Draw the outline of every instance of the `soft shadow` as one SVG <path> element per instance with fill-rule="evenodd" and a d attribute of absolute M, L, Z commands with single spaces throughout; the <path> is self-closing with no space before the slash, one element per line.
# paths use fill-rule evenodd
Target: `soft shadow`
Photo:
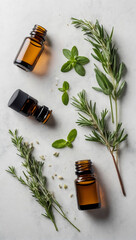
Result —
<path fill-rule="evenodd" d="M 46 40 L 44 44 L 44 48 L 39 59 L 38 58 L 38 62 L 36 64 L 32 73 L 39 76 L 43 76 L 48 74 L 50 64 L 52 55 L 52 44 L 50 39 L 48 38 L 50 37 L 46 38 Z"/>
<path fill-rule="evenodd" d="M 107 219 L 109 218 L 110 214 L 110 209 L 109 205 L 108 198 L 107 194 L 106 189 L 102 180 L 100 173 L 96 168 L 94 165 L 94 170 L 96 174 L 98 182 L 99 182 L 99 188 L 101 203 L 101 207 L 100 209 L 88 210 L 85 212 L 91 217 L 95 219 L 101 220 L 102 219 L 108 220 Z"/>
<path fill-rule="evenodd" d="M 48 127 L 55 128 L 57 124 L 57 123 L 53 115 L 52 113 L 49 119 L 46 123 L 47 128 Z"/>

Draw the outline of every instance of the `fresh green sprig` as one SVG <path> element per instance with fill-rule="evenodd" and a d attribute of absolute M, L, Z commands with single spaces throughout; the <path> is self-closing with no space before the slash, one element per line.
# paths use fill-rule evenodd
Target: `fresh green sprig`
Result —
<path fill-rule="evenodd" d="M 96 79 L 99 86 L 99 88 L 97 87 L 93 87 L 94 90 L 104 93 L 104 94 L 109 96 L 109 100 L 111 109 L 112 123 L 116 122 L 115 123 L 115 127 L 117 131 L 119 122 L 118 115 L 118 100 L 122 95 L 126 87 L 126 83 L 122 78 L 122 77 L 124 73 L 125 65 L 122 61 L 121 63 L 120 61 L 117 50 L 114 43 L 113 42 L 113 29 L 114 31 L 113 27 L 110 36 L 107 32 L 102 25 L 100 25 L 97 19 L 95 24 L 93 24 L 89 21 L 85 20 L 84 21 L 80 19 L 72 18 L 72 25 L 73 23 L 76 28 L 81 28 L 87 38 L 84 38 L 89 42 L 90 42 L 93 48 L 93 53 L 91 54 L 95 60 L 96 60 L 101 63 L 102 66 L 105 73 L 103 73 L 95 64 L 95 69 Z M 116 152 L 116 161 L 118 164 L 118 149 Z M 115 112 L 113 109 L 113 101 L 115 105 Z"/>
<path fill-rule="evenodd" d="M 113 27 L 110 36 L 103 27 L 103 26 L 99 24 L 98 20 L 97 19 L 95 24 L 93 24 L 89 21 L 72 18 L 72 24 L 74 24 L 76 28 L 81 28 L 87 38 L 85 39 L 88 41 L 92 44 L 94 53 L 91 54 L 95 60 L 101 62 L 103 68 L 105 72 L 105 73 L 109 75 L 109 79 L 99 70 L 97 66 L 95 67 L 96 78 L 100 88 L 92 87 L 97 91 L 102 92 L 107 95 L 111 98 L 115 101 L 115 108 L 116 106 L 116 102 L 118 98 L 120 98 L 126 86 L 126 82 L 125 81 L 121 81 L 122 76 L 123 76 L 125 65 L 123 62 L 119 62 L 119 59 L 116 47 L 115 46 L 112 42 L 113 34 Z M 112 121 L 114 124 L 114 118 L 112 104 L 111 99 L 110 100 L 112 116 Z M 107 80 L 109 84 L 110 82 L 110 90 L 109 92 L 109 87 L 107 91 L 107 84 L 106 84 Z M 118 124 L 118 122 L 117 121 L 116 124 L 116 128 Z M 105 81 L 105 77 L 107 79 L 106 83 Z"/>
<path fill-rule="evenodd" d="M 17 175 L 15 167 L 9 167 L 6 171 L 19 180 L 21 183 L 29 188 L 32 194 L 32 195 L 40 205 L 44 208 L 45 212 L 46 213 L 42 214 L 43 216 L 49 218 L 53 223 L 55 227 L 56 231 L 58 231 L 53 212 L 53 208 L 64 218 L 75 228 L 79 231 L 80 231 L 67 217 L 63 210 L 61 206 L 50 191 L 48 190 L 47 185 L 47 181 L 46 177 L 42 174 L 44 163 L 36 160 L 32 153 L 34 148 L 33 146 L 29 144 L 25 144 L 22 136 L 18 136 L 17 130 L 16 129 L 14 133 L 10 130 L 9 131 L 11 138 L 12 142 L 17 149 L 19 153 L 18 155 L 23 159 L 22 165 L 25 169 L 25 171 L 22 171 L 24 178 L 20 177 Z"/>
<path fill-rule="evenodd" d="M 92 132 L 89 136 L 86 136 L 86 140 L 91 141 L 98 142 L 106 146 L 110 153 L 113 159 L 118 176 L 122 190 L 122 191 L 125 196 L 125 192 L 122 180 L 119 171 L 114 155 L 114 153 L 117 149 L 117 146 L 127 138 L 127 134 L 124 134 L 124 129 L 121 130 L 122 123 L 118 124 L 116 131 L 112 132 L 108 131 L 108 126 L 106 118 L 108 111 L 106 110 L 108 109 L 102 110 L 100 118 L 96 112 L 96 103 L 92 104 L 92 101 L 88 102 L 87 100 L 85 91 L 84 90 L 78 94 L 78 98 L 73 97 L 72 100 L 73 100 L 72 104 L 79 112 L 79 119 L 77 120 L 77 124 L 81 126 L 87 126 L 91 128 Z M 86 115 L 81 114 L 80 112 L 84 113 Z"/>
<path fill-rule="evenodd" d="M 68 105 L 69 100 L 69 96 L 67 91 L 69 90 L 69 84 L 66 80 L 65 82 L 64 80 L 62 88 L 58 88 L 59 91 L 63 92 L 62 97 L 62 101 L 64 105 Z"/>
<path fill-rule="evenodd" d="M 67 140 L 61 139 L 57 140 L 52 143 L 52 147 L 57 148 L 57 149 L 67 147 L 72 148 L 73 147 L 72 143 L 75 139 L 77 135 L 77 130 L 76 129 L 72 129 L 69 133 L 67 137 Z"/>
<path fill-rule="evenodd" d="M 63 52 L 64 56 L 69 60 L 61 67 L 61 71 L 63 72 L 67 72 L 71 70 L 73 67 L 77 73 L 82 76 L 85 76 L 85 68 L 82 66 L 84 65 L 88 63 L 89 63 L 89 59 L 86 57 L 82 56 L 78 56 L 78 50 L 76 46 L 73 46 L 71 50 L 71 51 L 67 49 L 63 49 Z"/>

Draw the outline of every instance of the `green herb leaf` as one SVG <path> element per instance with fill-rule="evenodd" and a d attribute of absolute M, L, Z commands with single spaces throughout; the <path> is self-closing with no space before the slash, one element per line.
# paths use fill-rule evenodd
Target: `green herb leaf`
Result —
<path fill-rule="evenodd" d="M 63 87 L 62 88 L 58 88 L 59 91 L 63 92 L 62 99 L 63 104 L 66 105 L 68 104 L 69 100 L 69 96 L 67 92 L 68 89 L 69 91 L 69 83 L 66 81 L 63 82 Z"/>
<path fill-rule="evenodd" d="M 120 86 L 119 89 L 116 94 L 117 98 L 121 96 L 126 86 L 126 83 L 127 82 L 123 81 Z"/>
<path fill-rule="evenodd" d="M 91 53 L 91 54 L 93 57 L 95 59 L 100 62 L 99 58 L 95 55 Z"/>
<path fill-rule="evenodd" d="M 88 63 L 89 63 L 90 60 L 86 57 L 80 56 L 79 55 L 76 59 L 79 64 L 84 65 Z"/>
<path fill-rule="evenodd" d="M 67 72 L 71 70 L 73 68 L 71 62 L 72 61 L 68 61 L 64 64 L 63 65 L 61 68 L 62 73 L 63 72 Z"/>
<path fill-rule="evenodd" d="M 117 82 L 119 82 L 122 76 L 123 72 L 125 68 L 125 64 L 123 63 L 122 62 L 119 66 L 119 70 L 117 78 Z"/>
<path fill-rule="evenodd" d="M 67 49 L 63 49 L 63 53 L 66 58 L 69 59 L 71 58 L 71 51 Z"/>
<path fill-rule="evenodd" d="M 67 105 L 69 101 L 69 97 L 67 92 L 64 92 L 62 96 L 62 101 L 64 105 Z"/>
<path fill-rule="evenodd" d="M 97 68 L 96 70 L 95 68 L 95 71 L 99 76 L 105 85 L 107 89 L 109 89 L 112 93 L 113 87 L 112 83 L 108 80 L 107 76 L 104 74 Z"/>
<path fill-rule="evenodd" d="M 106 90 L 107 89 L 104 81 L 103 82 L 100 76 L 99 76 L 97 72 L 96 73 L 96 79 L 100 87 L 104 90 Z"/>
<path fill-rule="evenodd" d="M 59 91 L 63 92 L 66 91 L 62 88 L 58 88 Z"/>
<path fill-rule="evenodd" d="M 95 90 L 101 92 L 103 92 L 101 88 L 93 87 L 91 87 Z"/>
<path fill-rule="evenodd" d="M 67 141 L 63 139 L 56 140 L 52 145 L 52 147 L 57 148 L 63 148 L 67 146 L 71 148 L 73 147 L 72 143 L 75 139 L 77 135 L 77 131 L 78 130 L 74 129 L 70 131 L 67 137 Z"/>
<path fill-rule="evenodd" d="M 85 71 L 84 67 L 80 64 L 77 63 L 74 68 L 77 73 L 82 76 L 85 76 Z"/>
<path fill-rule="evenodd" d="M 72 59 L 73 57 L 77 57 L 78 55 L 78 50 L 76 46 L 73 46 L 71 50 L 71 55 Z"/>
<path fill-rule="evenodd" d="M 69 71 L 74 67 L 76 72 L 80 75 L 83 76 L 85 75 L 85 70 L 82 65 L 84 65 L 88 63 L 89 61 L 90 60 L 86 57 L 82 56 L 78 56 L 78 50 L 76 46 L 73 46 L 71 50 L 71 51 L 67 49 L 63 49 L 63 53 L 66 58 L 70 60 L 68 61 L 61 67 L 61 71 L 63 72 L 67 72 Z"/>
<path fill-rule="evenodd" d="M 98 58 L 99 60 L 99 61 L 103 62 L 104 60 L 103 56 L 100 51 L 99 49 L 93 48 L 93 50 Z"/>
<path fill-rule="evenodd" d="M 57 149 L 66 147 L 67 142 L 63 139 L 58 139 L 60 140 L 57 140 L 52 143 L 52 147 L 57 148 Z"/>
<path fill-rule="evenodd" d="M 69 90 L 69 83 L 66 81 L 64 81 L 63 84 L 63 90 Z"/>
<path fill-rule="evenodd" d="M 77 131 L 78 130 L 75 129 L 71 130 L 67 137 L 68 142 L 70 142 L 70 143 L 74 141 L 77 135 Z"/>

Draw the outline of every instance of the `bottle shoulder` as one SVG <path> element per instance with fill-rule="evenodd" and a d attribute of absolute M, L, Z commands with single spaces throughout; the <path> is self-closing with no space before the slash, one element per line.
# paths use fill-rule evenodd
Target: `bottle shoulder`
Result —
<path fill-rule="evenodd" d="M 28 38 L 27 36 L 24 40 L 24 43 L 31 44 L 36 47 L 43 48 L 43 44 L 36 39 L 28 36 Z"/>
<path fill-rule="evenodd" d="M 84 183 L 89 182 L 91 182 L 89 183 L 93 182 L 97 181 L 96 180 L 95 176 L 89 175 L 81 175 L 83 176 L 78 176 L 76 180 L 75 178 L 75 183 L 78 183 L 76 184 L 86 182 Z"/>

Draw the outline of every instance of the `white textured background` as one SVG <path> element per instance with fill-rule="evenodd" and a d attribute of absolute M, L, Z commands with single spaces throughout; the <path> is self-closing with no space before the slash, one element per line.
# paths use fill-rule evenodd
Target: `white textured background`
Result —
<path fill-rule="evenodd" d="M 49 0 L 32 0 L 16 0 L 12 1 L 8 0 L 3 0 L 0 6 L 0 109 L 0 240 L 64 240 L 82 240 L 80 239 L 89 240 L 136 240 L 136 210 L 135 206 L 136 198 L 136 162 L 135 158 L 136 148 L 136 75 L 136 34 L 135 30 L 136 16 L 136 0 L 116 0 L 68 0 Z M 104 147 L 89 142 L 85 142 L 84 135 L 88 130 L 76 126 L 75 122 L 77 118 L 77 114 L 74 109 L 70 104 L 66 108 L 61 102 L 61 92 L 57 91 L 56 83 L 60 88 L 64 80 L 69 81 L 71 88 L 69 93 L 71 97 L 84 88 L 92 100 L 97 100 L 98 109 L 105 107 L 109 108 L 108 98 L 100 94 L 95 92 L 92 88 L 96 83 L 93 70 L 93 60 L 90 54 L 91 50 L 91 46 L 84 40 L 81 31 L 74 28 L 71 24 L 70 18 L 73 17 L 90 19 L 93 23 L 97 18 L 105 27 L 109 33 L 113 25 L 115 29 L 114 40 L 117 45 L 122 60 L 126 63 L 127 69 L 126 80 L 128 84 L 127 91 L 121 103 L 120 118 L 123 122 L 125 128 L 129 135 L 127 146 L 122 146 L 122 150 L 120 157 L 120 168 L 127 194 L 127 198 L 123 198 L 111 157 Z M 14 165 L 18 168 L 20 168 L 21 161 L 17 155 L 15 150 L 11 143 L 8 133 L 9 128 L 13 130 L 18 127 L 20 133 L 25 137 L 27 141 L 34 142 L 36 149 L 35 153 L 37 157 L 45 154 L 46 158 L 44 171 L 48 178 L 49 182 L 49 188 L 56 193 L 54 194 L 67 212 L 68 210 L 68 217 L 82 230 L 80 234 L 55 212 L 56 221 L 60 232 L 56 232 L 51 222 L 41 216 L 42 209 L 35 201 L 28 190 L 4 171 L 10 165 Z M 48 29 L 48 36 L 52 43 L 52 56 L 48 74 L 43 76 L 25 72 L 13 65 L 13 61 L 24 38 L 28 36 L 34 24 L 38 23 Z M 91 158 L 97 169 L 105 200 L 105 207 L 100 210 L 90 212 L 77 210 L 74 182 L 75 177 L 74 170 L 74 162 L 79 159 L 86 159 Z M 14 91 L 19 88 L 38 99 L 40 104 L 45 104 L 53 110 L 54 124 L 45 126 L 22 116 L 7 107 L 8 100 Z M 91 59 L 89 64 L 85 66 L 87 73 L 85 77 L 80 77 L 73 71 L 66 74 L 61 73 L 60 69 L 65 60 L 66 60 L 62 54 L 62 48 L 71 48 L 74 44 L 78 47 L 80 55 L 84 55 Z M 74 148 L 60 150 L 60 158 L 55 158 L 52 154 L 56 151 L 51 147 L 51 143 L 55 140 L 66 136 L 71 129 L 76 127 L 78 131 L 78 136 L 74 143 Z M 65 178 L 64 182 L 70 187 L 66 190 L 60 190 L 58 186 L 59 182 L 57 179 L 53 181 L 50 177 L 55 173 L 61 175 Z M 40 142 L 40 146 L 35 144 L 36 139 Z M 73 198 L 68 197 L 71 193 L 75 194 Z M 48 166 L 50 163 L 52 167 Z"/>

